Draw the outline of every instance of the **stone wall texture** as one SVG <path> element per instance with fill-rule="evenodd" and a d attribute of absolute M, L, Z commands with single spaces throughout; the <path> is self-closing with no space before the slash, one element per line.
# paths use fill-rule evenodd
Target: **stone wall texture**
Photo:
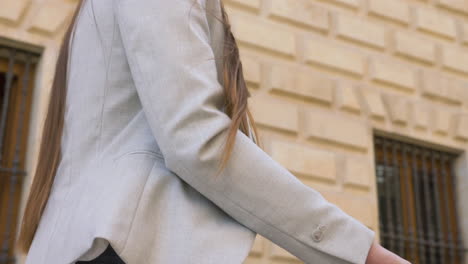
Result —
<path fill-rule="evenodd" d="M 249 105 L 257 122 L 264 150 L 307 185 L 319 191 L 329 200 L 376 231 L 378 236 L 378 208 L 376 190 L 373 137 L 377 132 L 463 151 L 468 149 L 468 1 L 462 0 L 224 0 L 240 49 L 246 79 L 252 95 Z M 21 41 L 45 47 L 38 74 L 32 129 L 30 137 L 29 172 L 33 168 L 38 148 L 39 127 L 43 118 L 59 43 L 77 2 L 64 0 L 2 0 L 0 6 L 0 37 Z M 283 249 L 258 234 L 247 263 L 301 263 L 296 258 Z M 467 178 L 463 165 L 458 177 Z M 468 184 L 463 184 L 459 192 L 468 192 Z"/>

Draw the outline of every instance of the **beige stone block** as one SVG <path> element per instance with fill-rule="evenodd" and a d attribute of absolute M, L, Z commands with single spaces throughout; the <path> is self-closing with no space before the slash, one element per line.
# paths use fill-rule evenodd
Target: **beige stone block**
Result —
<path fill-rule="evenodd" d="M 261 97 L 257 96 L 253 96 L 248 99 L 248 104 L 255 121 L 259 123 L 270 127 L 279 129 L 291 132 L 298 132 L 298 106 L 294 104 L 288 103 L 281 100 L 274 100 L 270 98 Z"/>
<path fill-rule="evenodd" d="M 338 4 L 354 8 L 356 8 L 360 6 L 360 1 L 358 0 L 323 0 L 321 1 L 328 2 Z"/>
<path fill-rule="evenodd" d="M 340 116 L 333 113 L 317 111 L 308 111 L 307 116 L 305 132 L 308 138 L 314 138 L 363 150 L 368 150 L 369 134 L 368 128 L 364 123 Z"/>
<path fill-rule="evenodd" d="M 412 69 L 401 63 L 387 59 L 376 59 L 374 58 L 371 63 L 371 68 L 370 66 L 371 74 L 371 78 L 374 80 L 389 84 L 395 85 L 401 88 L 412 91 L 416 88 L 417 82 L 416 74 Z"/>
<path fill-rule="evenodd" d="M 336 85 L 333 80 L 323 77 L 318 74 L 302 70 L 293 70 L 289 68 L 281 66 L 274 66 L 272 69 L 272 90 L 285 92 L 320 101 L 327 103 L 332 103 Z"/>
<path fill-rule="evenodd" d="M 391 0 L 393 1 L 385 0 L 369 0 L 369 9 L 370 13 L 391 19 L 407 24 L 409 21 L 409 7 L 407 3 L 403 1 L 397 0 Z"/>
<path fill-rule="evenodd" d="M 351 73 L 359 75 L 363 75 L 364 73 L 365 57 L 357 52 L 347 49 L 336 46 L 324 40 L 324 41 L 317 40 L 313 39 L 306 42 L 306 47 L 305 58 L 307 62 L 311 62 L 319 64 L 325 66 L 345 71 Z"/>
<path fill-rule="evenodd" d="M 354 112 L 360 112 L 361 108 L 357 94 L 357 89 L 351 85 L 342 83 L 339 85 L 338 94 L 338 103 L 340 108 Z"/>
<path fill-rule="evenodd" d="M 468 105 L 468 80 L 456 79 L 459 81 L 457 87 L 459 88 L 455 91 L 458 91 L 458 94 L 461 99 L 460 102 L 464 104 L 464 105 Z"/>
<path fill-rule="evenodd" d="M 440 35 L 445 37 L 452 38 L 456 38 L 456 29 L 455 20 L 450 16 L 444 14 L 435 8 L 429 7 L 418 7 L 415 9 L 416 23 L 416 28 L 420 30 Z"/>
<path fill-rule="evenodd" d="M 278 141 L 273 141 L 271 144 L 271 157 L 284 166 L 293 173 L 297 173 L 306 176 L 328 180 L 335 181 L 337 172 L 336 165 L 336 156 L 331 152 L 311 148 L 296 144 Z"/>
<path fill-rule="evenodd" d="M 410 58 L 417 59 L 428 62 L 433 63 L 435 60 L 436 45 L 429 40 L 420 38 L 420 37 L 415 36 L 413 32 L 412 34 L 407 32 L 397 31 L 395 35 L 395 49 L 398 54 L 410 57 Z"/>
<path fill-rule="evenodd" d="M 468 13 L 468 2 L 465 0 L 436 0 L 436 2 L 438 5 L 454 11 Z"/>
<path fill-rule="evenodd" d="M 36 30 L 50 34 L 54 34 L 65 22 L 72 14 L 72 12 L 76 5 L 61 2 L 53 1 L 55 2 L 49 1 L 41 4 L 38 12 L 33 18 L 30 27 L 31 30 Z"/>
<path fill-rule="evenodd" d="M 457 80 L 444 75 L 438 71 L 428 70 L 426 69 L 422 71 L 422 84 L 421 86 L 422 94 L 431 98 L 437 98 L 453 102 L 460 103 L 464 100 L 468 91 L 465 87 L 463 87 L 461 82 Z"/>
<path fill-rule="evenodd" d="M 449 134 L 451 121 L 452 119 L 452 113 L 447 110 L 444 109 L 439 107 L 433 111 L 434 116 L 433 119 L 433 128 L 434 132 L 438 134 L 445 135 Z"/>
<path fill-rule="evenodd" d="M 465 114 L 459 114 L 457 117 L 455 131 L 455 136 L 457 139 L 466 140 L 464 141 L 468 140 L 468 113 L 463 113 Z"/>
<path fill-rule="evenodd" d="M 356 41 L 376 47 L 381 48 L 385 47 L 385 29 L 378 24 L 371 22 L 359 17 L 343 14 L 337 14 L 336 19 L 336 31 L 339 36 L 346 39 L 350 39 Z"/>
<path fill-rule="evenodd" d="M 349 215 L 355 218 L 365 225 L 369 227 L 375 227 L 375 219 L 374 210 L 378 208 L 368 199 L 352 196 L 346 194 L 327 192 L 322 192 L 323 195 L 327 200 L 336 205 Z"/>
<path fill-rule="evenodd" d="M 430 113 L 430 109 L 425 103 L 421 102 L 415 102 L 413 105 L 412 109 L 413 119 L 414 126 L 419 129 L 426 129 L 429 127 L 431 114 Z"/>
<path fill-rule="evenodd" d="M 345 166 L 344 171 L 345 175 L 344 182 L 345 184 L 359 186 L 368 188 L 371 184 L 372 170 L 369 163 L 366 159 L 349 156 L 345 160 Z"/>
<path fill-rule="evenodd" d="M 240 41 L 276 52 L 291 56 L 295 55 L 296 41 L 294 33 L 288 30 L 282 29 L 274 24 L 263 21 L 261 18 L 242 16 L 233 14 L 230 18 L 234 35 Z"/>
<path fill-rule="evenodd" d="M 466 73 L 468 73 L 468 52 L 465 51 L 451 46 L 445 46 L 442 51 L 442 64 L 446 67 L 454 70 L 459 71 Z"/>
<path fill-rule="evenodd" d="M 386 112 L 381 95 L 380 94 L 377 90 L 373 89 L 363 89 L 362 92 L 366 107 L 371 117 L 378 119 L 383 119 L 387 116 Z"/>
<path fill-rule="evenodd" d="M 259 85 L 261 81 L 261 64 L 258 60 L 251 56 L 245 56 L 241 58 L 241 59 L 244 76 L 246 82 L 249 82 L 254 84 Z"/>
<path fill-rule="evenodd" d="M 409 115 L 409 103 L 406 98 L 400 96 L 390 95 L 388 94 L 383 96 L 384 101 L 387 107 L 390 119 L 395 123 L 406 125 L 408 123 Z"/>
<path fill-rule="evenodd" d="M 273 258 L 277 259 L 292 260 L 298 260 L 297 258 L 286 250 L 279 246 L 280 245 L 274 244 L 272 242 L 270 250 L 270 256 Z"/>
<path fill-rule="evenodd" d="M 273 17 L 277 17 L 285 19 L 293 22 L 298 23 L 315 28 L 322 30 L 327 30 L 329 27 L 329 15 L 328 11 L 324 8 L 313 4 L 311 1 L 305 0 L 286 1 L 284 0 L 271 0 L 271 14 Z"/>
<path fill-rule="evenodd" d="M 462 33 L 461 40 L 465 45 L 468 44 L 468 23 L 466 23 L 462 22 L 461 25 Z"/>
<path fill-rule="evenodd" d="M 256 236 L 250 252 L 251 254 L 258 255 L 262 255 L 264 251 L 264 247 L 265 239 L 264 237 L 258 234 Z"/>
<path fill-rule="evenodd" d="M 0 19 L 4 19 L 11 22 L 16 23 L 18 23 L 21 16 L 30 2 L 29 0 L 2 0 L 1 4 L 0 5 Z"/>
<path fill-rule="evenodd" d="M 236 3 L 249 7 L 257 9 L 259 9 L 261 4 L 261 0 L 227 0 L 230 2 Z"/>

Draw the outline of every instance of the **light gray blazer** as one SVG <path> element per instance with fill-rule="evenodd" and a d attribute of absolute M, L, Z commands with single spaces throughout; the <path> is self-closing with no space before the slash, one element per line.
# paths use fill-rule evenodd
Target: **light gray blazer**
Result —
<path fill-rule="evenodd" d="M 364 263 L 374 236 L 374 232 L 327 201 L 316 191 L 304 184 L 254 143 L 250 137 L 238 132 L 230 161 L 220 177 L 214 178 L 230 119 L 223 111 L 222 71 L 222 25 L 213 15 L 221 17 L 219 0 L 197 0 L 203 8 L 193 4 L 195 0 L 86 0 L 78 18 L 70 48 L 69 74 L 61 160 L 49 199 L 25 264 L 70 264 L 78 260 L 89 260 L 100 254 L 109 242 L 127 264 L 240 264 L 247 258 L 257 232 L 307 263 Z"/>

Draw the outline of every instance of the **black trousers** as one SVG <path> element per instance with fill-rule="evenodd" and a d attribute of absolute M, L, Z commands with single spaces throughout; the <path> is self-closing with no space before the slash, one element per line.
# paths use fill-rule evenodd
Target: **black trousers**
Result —
<path fill-rule="evenodd" d="M 96 258 L 89 261 L 78 261 L 74 263 L 76 264 L 125 264 L 125 263 L 117 254 L 110 244 L 109 244 L 105 251 L 98 256 Z"/>

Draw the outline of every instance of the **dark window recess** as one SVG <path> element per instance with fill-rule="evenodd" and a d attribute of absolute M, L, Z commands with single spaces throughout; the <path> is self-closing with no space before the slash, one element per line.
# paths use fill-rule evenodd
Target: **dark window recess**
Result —
<path fill-rule="evenodd" d="M 455 190 L 455 177 L 453 173 L 453 163 L 457 155 L 378 136 L 375 136 L 375 150 L 377 185 L 381 242 L 383 246 L 408 260 L 414 264 L 465 264 L 463 257 L 465 251 L 458 224 Z"/>

